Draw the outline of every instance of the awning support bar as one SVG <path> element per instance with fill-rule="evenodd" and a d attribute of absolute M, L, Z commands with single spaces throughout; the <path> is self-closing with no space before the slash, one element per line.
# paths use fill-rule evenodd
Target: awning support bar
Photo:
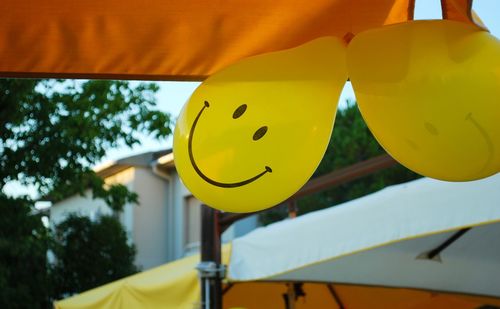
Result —
<path fill-rule="evenodd" d="M 327 284 L 328 290 L 329 288 L 330 293 L 334 299 L 336 303 L 337 304 L 339 309 L 345 309 L 345 308 L 339 296 L 335 290 L 332 284 Z"/>
<path fill-rule="evenodd" d="M 439 246 L 432 250 L 427 254 L 427 258 L 432 260 L 453 243 L 461 237 L 472 228 L 465 228 L 460 230 L 454 234 Z"/>

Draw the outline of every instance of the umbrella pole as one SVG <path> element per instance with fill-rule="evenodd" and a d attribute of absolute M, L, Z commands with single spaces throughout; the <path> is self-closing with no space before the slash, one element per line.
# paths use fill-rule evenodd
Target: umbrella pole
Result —
<path fill-rule="evenodd" d="M 201 301 L 203 309 L 222 309 L 222 280 L 225 275 L 225 266 L 221 264 L 221 236 L 219 220 L 220 212 L 206 205 L 202 205 L 201 214 L 201 262 L 197 267 L 201 281 Z"/>

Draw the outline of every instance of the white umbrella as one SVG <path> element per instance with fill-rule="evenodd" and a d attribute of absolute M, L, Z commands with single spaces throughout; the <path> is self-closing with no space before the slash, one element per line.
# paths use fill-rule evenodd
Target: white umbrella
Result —
<path fill-rule="evenodd" d="M 228 276 L 231 282 L 247 281 L 325 282 L 388 287 L 400 287 L 488 296 L 500 298 L 500 173 L 487 179 L 464 183 L 451 183 L 426 178 L 387 188 L 378 192 L 341 205 L 261 228 L 233 242 Z"/>

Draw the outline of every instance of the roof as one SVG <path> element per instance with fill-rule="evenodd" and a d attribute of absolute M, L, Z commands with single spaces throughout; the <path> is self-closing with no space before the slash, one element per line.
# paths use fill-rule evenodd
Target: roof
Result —
<path fill-rule="evenodd" d="M 167 173 L 171 170 L 175 168 L 174 155 L 173 151 L 168 153 L 158 158 L 154 164 L 158 169 L 162 171 Z"/>
<path fill-rule="evenodd" d="M 112 176 L 131 167 L 138 167 L 151 168 L 152 165 L 156 164 L 157 160 L 162 157 L 171 153 L 172 153 L 172 149 L 166 149 L 166 150 L 146 152 L 127 157 L 122 158 L 117 160 L 108 161 L 98 165 L 93 169 L 99 177 L 103 178 L 107 178 Z M 54 207 L 58 203 L 74 195 L 72 194 L 69 195 L 57 200 L 52 200 Z M 48 199 L 47 196 L 41 200 Z"/>
<path fill-rule="evenodd" d="M 99 176 L 104 178 L 109 177 L 126 169 L 130 167 L 149 167 L 153 164 L 160 158 L 168 155 L 172 153 L 172 149 L 165 150 L 149 152 L 146 152 L 131 156 L 120 159 L 119 160 L 106 162 L 93 169 Z"/>

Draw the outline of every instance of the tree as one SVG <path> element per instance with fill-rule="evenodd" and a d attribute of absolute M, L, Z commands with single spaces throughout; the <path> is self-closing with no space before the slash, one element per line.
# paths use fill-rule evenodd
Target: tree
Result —
<path fill-rule="evenodd" d="M 4 186 L 9 181 L 17 180 L 26 185 L 36 184 L 41 195 L 57 200 L 73 193 L 82 193 L 87 188 L 91 188 L 95 197 L 104 198 L 114 207 L 119 209 L 124 190 L 112 187 L 108 190 L 103 190 L 103 182 L 90 168 L 105 156 L 106 150 L 124 144 L 128 146 L 139 144 L 138 132 L 147 132 L 158 138 L 163 138 L 171 134 L 171 122 L 168 114 L 154 110 L 155 102 L 154 94 L 158 89 L 157 84 L 142 84 L 133 88 L 125 81 L 90 81 L 86 82 L 45 80 L 23 80 L 9 79 L 0 81 L 0 103 L 2 107 L 0 114 L 0 186 Z M 127 200 L 135 200 L 135 195 L 126 195 Z"/>
<path fill-rule="evenodd" d="M 25 198 L 10 198 L 0 193 L 0 308 L 46 308 L 50 306 L 48 295 L 50 291 L 48 286 L 49 278 L 46 269 L 46 257 L 49 240 L 48 230 L 41 224 L 41 215 L 34 214 L 31 201 Z"/>
<path fill-rule="evenodd" d="M 313 177 L 320 176 L 332 171 L 386 153 L 374 138 L 365 123 L 356 105 L 352 102 L 348 102 L 347 107 L 338 111 L 332 136 L 326 152 Z M 406 182 L 421 177 L 421 176 L 399 165 L 393 167 L 345 184 L 328 189 L 322 192 L 305 197 L 298 201 L 298 213 L 302 214 L 329 207 L 372 193 L 390 185 Z M 263 224 L 268 224 L 285 218 L 287 214 L 286 208 L 276 208 L 260 214 L 260 219 Z"/>
<path fill-rule="evenodd" d="M 89 188 L 95 198 L 103 198 L 112 209 L 120 211 L 124 204 L 137 201 L 137 195 L 121 185 L 105 186 L 103 181 L 90 168 L 102 159 L 108 149 L 121 145 L 131 146 L 139 143 L 139 133 L 148 133 L 157 138 L 164 138 L 172 133 L 170 116 L 155 109 L 155 92 L 159 89 L 156 84 L 142 83 L 135 86 L 123 81 L 83 81 L 4 79 L 0 82 L 0 206 L 2 212 L 0 230 L 0 308 L 44 308 L 48 300 L 46 248 L 47 233 L 34 208 L 34 200 L 28 197 L 8 197 L 4 191 L 5 185 L 13 180 L 25 185 L 31 185 L 36 188 L 40 197 L 55 201 L 74 194 L 82 194 Z"/>
<path fill-rule="evenodd" d="M 51 270 L 51 275 L 53 286 L 53 297 L 57 299 L 93 288 L 132 274 L 139 270 L 133 264 L 136 251 L 134 246 L 127 243 L 126 233 L 119 221 L 111 216 L 103 216 L 94 222 L 87 217 L 72 215 L 55 227 L 52 249 L 55 258 L 55 262 Z"/>

